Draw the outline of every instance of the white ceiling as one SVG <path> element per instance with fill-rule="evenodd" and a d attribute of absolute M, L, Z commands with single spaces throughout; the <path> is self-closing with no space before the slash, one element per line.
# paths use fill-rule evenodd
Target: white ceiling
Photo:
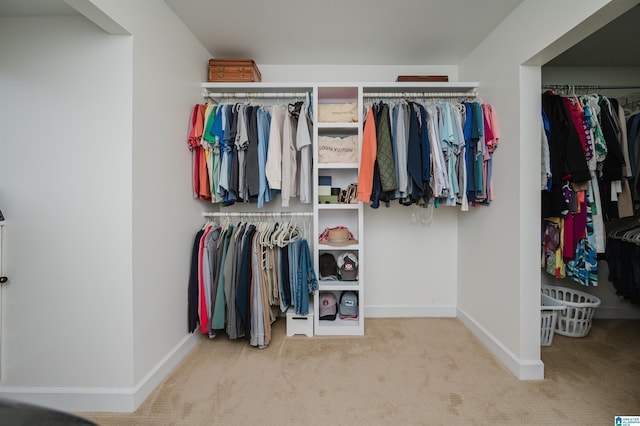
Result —
<path fill-rule="evenodd" d="M 165 0 L 211 53 L 213 57 L 229 57 L 252 58 L 259 64 L 317 64 L 380 65 L 457 64 L 523 0 L 301 0 L 241 1 Z"/>
<path fill-rule="evenodd" d="M 456 65 L 523 0 L 270 0 L 164 0 L 209 51 L 212 57 L 253 58 L 258 64 L 417 65 L 425 64 Z M 640 37 L 640 5 L 626 13 L 548 63 L 554 66 L 640 66 L 640 59 L 636 45 Z M 79 15 L 76 11 L 62 0 L 0 0 L 0 16 L 36 16 Z"/>

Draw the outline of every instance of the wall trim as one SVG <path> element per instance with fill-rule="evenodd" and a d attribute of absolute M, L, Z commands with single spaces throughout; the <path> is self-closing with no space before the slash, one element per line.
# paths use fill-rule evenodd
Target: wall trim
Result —
<path fill-rule="evenodd" d="M 196 333 L 185 336 L 134 388 L 56 387 L 22 387 L 0 386 L 0 395 L 9 399 L 73 413 L 92 412 L 118 412 L 127 413 L 134 412 L 190 351 L 196 346 L 201 336 Z M 474 319 L 454 305 L 369 305 L 365 307 L 365 316 L 371 318 L 434 317 L 443 317 L 458 318 L 484 346 L 520 380 L 544 380 L 544 365 L 541 360 L 520 360 Z"/>
<path fill-rule="evenodd" d="M 447 317 L 456 318 L 456 305 L 367 305 L 364 307 L 365 317 L 374 318 L 392 318 L 415 317 Z"/>
<path fill-rule="evenodd" d="M 200 338 L 198 333 L 186 335 L 135 387 L 125 388 L 79 387 L 22 387 L 0 386 L 0 395 L 9 399 L 62 411 L 75 413 L 90 412 L 118 412 L 129 413 L 134 412 L 159 384 L 197 344 Z"/>
<path fill-rule="evenodd" d="M 457 308 L 459 320 L 480 340 L 482 344 L 520 380 L 540 380 L 544 379 L 544 363 L 540 360 L 521 360 L 516 356 L 473 318 L 468 315 L 464 310 Z"/>

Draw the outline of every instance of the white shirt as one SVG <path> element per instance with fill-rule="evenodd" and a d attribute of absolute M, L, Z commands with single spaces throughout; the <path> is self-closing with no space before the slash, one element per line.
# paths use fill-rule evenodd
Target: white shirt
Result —
<path fill-rule="evenodd" d="M 286 111 L 282 105 L 274 105 L 272 109 L 272 114 L 271 118 L 267 157 L 265 172 L 270 188 L 280 190 L 282 186 L 282 157 L 283 135 L 283 130 Z"/>
<path fill-rule="evenodd" d="M 282 158 L 281 181 L 281 189 L 282 207 L 289 207 L 291 198 L 297 196 L 297 151 L 295 138 L 296 136 L 295 121 L 288 112 L 285 112 L 285 116 L 282 135 Z"/>
<path fill-rule="evenodd" d="M 301 204 L 302 203 L 308 204 L 312 202 L 312 179 L 311 175 L 312 171 L 312 158 L 311 137 L 309 123 L 307 114 L 308 112 L 308 104 L 305 102 L 302 106 L 299 117 L 296 135 L 296 145 L 300 155 L 299 194 Z"/>

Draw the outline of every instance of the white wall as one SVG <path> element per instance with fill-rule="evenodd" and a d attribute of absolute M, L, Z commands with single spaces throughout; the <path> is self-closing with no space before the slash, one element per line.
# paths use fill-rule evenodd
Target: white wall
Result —
<path fill-rule="evenodd" d="M 133 410 L 196 341 L 187 331 L 186 295 L 191 247 L 204 206 L 191 198 L 191 155 L 186 144 L 192 106 L 202 100 L 200 84 L 206 78 L 208 53 L 162 1 L 123 2 L 110 0 L 87 4 L 127 29 L 133 36 L 108 35 L 84 17 L 63 18 L 3 19 L 0 30 L 2 66 L 2 153 L 0 202 L 8 220 L 5 265 L 12 282 L 5 288 L 5 372 L 0 391 L 16 398 L 72 411 Z"/>
<path fill-rule="evenodd" d="M 382 82 L 394 82 L 399 75 L 447 75 L 450 81 L 458 81 L 457 65 L 396 65 L 390 66 L 368 65 L 283 65 L 273 65 L 257 64 L 264 82 Z"/>
<path fill-rule="evenodd" d="M 186 144 L 193 105 L 202 101 L 201 82 L 206 80 L 209 54 L 168 7 L 165 3 L 152 0 L 136 1 L 97 0 L 92 3 L 133 35 L 133 307 L 134 383 L 147 380 L 149 373 L 163 365 L 163 358 L 180 348 L 187 337 L 187 316 L 186 293 L 191 249 L 195 233 L 202 222 L 203 205 L 191 197 L 191 154 Z"/>
<path fill-rule="evenodd" d="M 412 206 L 401 206 L 396 203 L 387 208 L 383 204 L 377 209 L 373 209 L 368 206 L 364 207 L 365 250 L 366 258 L 363 264 L 366 278 L 365 289 L 365 315 L 369 317 L 456 316 L 455 307 L 457 303 L 457 208 L 449 207 L 442 207 L 435 209 L 425 209 Z"/>
<path fill-rule="evenodd" d="M 480 218 L 461 217 L 459 224 L 459 260 L 458 305 L 462 314 L 476 333 L 485 335 L 485 342 L 520 378 L 540 378 L 542 374 L 539 344 L 539 292 L 540 274 L 538 254 L 539 238 L 539 191 L 536 186 L 539 175 L 539 157 L 540 65 L 582 38 L 634 5 L 632 1 L 567 1 L 559 3 L 549 0 L 526 0 L 509 15 L 459 66 L 459 79 L 480 81 L 483 98 L 491 100 L 499 114 L 502 141 L 494 157 L 499 160 L 494 170 L 495 192 L 502 195 L 489 210 L 482 212 Z M 472 240 L 490 243 L 480 249 Z M 596 11 L 598 19 L 590 18 Z"/>
<path fill-rule="evenodd" d="M 53 17 L 49 18 L 0 18 L 0 188 L 0 206 L 6 217 L 4 249 L 4 271 L 11 280 L 3 286 L 2 327 L 2 385 L 5 391 L 20 387 L 122 387 L 132 385 L 132 323 L 131 170 L 131 105 L 132 87 L 131 38 L 110 37 L 82 17 Z"/>
<path fill-rule="evenodd" d="M 194 103 L 203 101 L 200 83 L 206 79 L 209 54 L 168 7 L 165 3 L 151 0 L 131 2 L 93 1 L 100 9 L 133 34 L 133 227 L 134 381 L 138 382 L 168 353 L 185 337 L 187 330 L 186 286 L 188 279 L 190 252 L 196 230 L 202 223 L 203 205 L 193 200 L 191 189 L 191 154 L 186 146 L 191 113 Z"/>

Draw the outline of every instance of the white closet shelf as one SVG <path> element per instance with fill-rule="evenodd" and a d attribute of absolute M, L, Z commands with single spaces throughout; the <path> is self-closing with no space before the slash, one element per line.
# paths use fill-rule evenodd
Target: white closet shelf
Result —
<path fill-rule="evenodd" d="M 323 244 L 322 242 L 318 242 L 318 249 L 321 250 L 327 251 L 334 250 L 340 250 L 345 251 L 352 250 L 350 251 L 360 250 L 360 244 L 354 244 L 342 246 L 339 246 L 327 244 Z"/>
<path fill-rule="evenodd" d="M 227 92 L 246 93 L 259 92 L 272 93 L 276 93 L 288 91 L 303 91 L 307 92 L 312 90 L 317 85 L 310 83 L 266 83 L 262 82 L 252 83 L 238 83 L 208 82 L 204 82 L 201 87 L 209 91 L 215 90 L 219 90 Z"/>
<path fill-rule="evenodd" d="M 358 281 L 325 281 L 319 280 L 319 291 L 359 291 L 360 289 Z"/>
<path fill-rule="evenodd" d="M 467 91 L 475 91 L 480 85 L 476 82 L 396 82 L 394 83 L 382 82 L 376 83 L 362 83 L 363 93 L 365 96 L 371 92 L 396 92 L 400 93 L 405 92 L 430 91 L 444 92 Z"/>
<path fill-rule="evenodd" d="M 307 83 L 303 82 L 297 83 L 259 82 L 249 83 L 239 83 L 231 82 L 227 83 L 219 82 L 205 82 L 200 86 L 208 91 L 215 90 L 222 90 L 230 92 L 250 93 L 253 92 L 265 92 L 276 93 L 286 91 L 310 91 L 316 87 L 320 90 L 330 95 L 324 98 L 340 97 L 343 92 L 347 91 L 350 97 L 357 97 L 357 92 L 354 88 L 361 86 L 365 95 L 370 92 L 414 92 L 419 90 L 444 92 L 451 91 L 472 91 L 480 86 L 477 82 L 380 82 L 358 83 Z"/>
<path fill-rule="evenodd" d="M 318 122 L 317 125 L 318 129 L 349 129 L 353 128 L 354 129 L 358 129 L 359 125 L 359 123 L 332 123 Z"/>
<path fill-rule="evenodd" d="M 356 169 L 359 167 L 358 163 L 318 163 L 318 169 Z"/>
<path fill-rule="evenodd" d="M 321 210 L 357 210 L 359 206 L 357 205 L 359 204 L 345 204 L 347 203 L 339 204 L 322 204 L 318 203 L 318 209 Z"/>

